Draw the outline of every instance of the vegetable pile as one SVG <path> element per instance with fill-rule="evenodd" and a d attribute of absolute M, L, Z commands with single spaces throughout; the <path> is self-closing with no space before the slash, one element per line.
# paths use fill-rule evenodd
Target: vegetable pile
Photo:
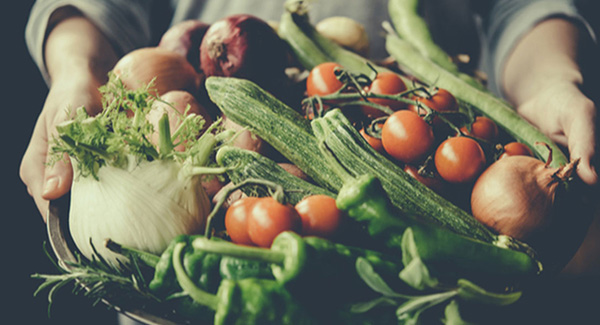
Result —
<path fill-rule="evenodd" d="M 97 301 L 104 299 L 124 309 L 143 309 L 176 323 L 255 324 L 293 324 L 486 323 L 501 312 L 501 306 L 513 305 L 532 284 L 556 273 L 571 258 L 581 241 L 589 221 L 585 189 L 574 173 L 578 159 L 569 160 L 553 142 L 520 117 L 507 104 L 485 91 L 480 81 L 460 71 L 452 59 L 433 43 L 416 9 L 417 1 L 389 0 L 392 24 L 386 24 L 388 51 L 395 61 L 384 65 L 365 59 L 369 44 L 359 24 L 340 16 L 312 26 L 306 1 L 288 0 L 276 29 L 254 16 L 234 15 L 211 25 L 189 20 L 168 30 L 158 46 L 134 51 L 118 62 L 102 90 L 105 110 L 92 117 L 79 107 L 73 120 L 60 126 L 53 150 L 59 160 L 67 154 L 77 173 L 72 186 L 69 222 L 79 257 L 61 268 L 62 275 L 34 275 L 45 280 L 40 289 L 52 287 L 50 294 L 72 280 Z M 345 26 L 351 26 L 355 34 L 343 38 Z M 421 25 L 421 35 L 408 32 Z"/>

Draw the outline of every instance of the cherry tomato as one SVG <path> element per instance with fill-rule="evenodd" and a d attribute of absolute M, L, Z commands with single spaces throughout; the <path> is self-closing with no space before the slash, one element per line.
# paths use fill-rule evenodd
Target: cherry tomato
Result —
<path fill-rule="evenodd" d="M 434 91 L 427 97 L 413 96 L 412 99 L 421 103 L 435 111 L 440 112 L 454 112 L 458 111 L 458 104 L 454 96 L 448 91 L 442 88 L 439 88 Z M 408 105 L 409 110 L 416 112 L 421 116 L 425 116 L 427 112 L 424 108 L 420 108 L 416 105 Z M 444 124 L 442 120 L 438 118 L 434 118 L 432 123 L 434 127 L 438 127 Z"/>
<path fill-rule="evenodd" d="M 534 156 L 532 150 L 526 145 L 522 143 L 518 142 L 511 142 L 504 145 L 503 149 L 504 151 L 500 157 L 501 158 L 509 156 L 521 155 L 525 156 L 529 156 L 533 157 Z"/>
<path fill-rule="evenodd" d="M 382 144 L 385 150 L 389 155 L 398 160 L 407 163 L 419 162 L 432 148 L 435 140 L 432 127 L 414 112 L 406 110 L 401 110 L 394 113 L 388 117 L 382 128 Z"/>
<path fill-rule="evenodd" d="M 381 139 L 370 135 L 366 132 L 365 128 L 363 128 L 359 130 L 359 132 L 371 147 L 373 147 L 377 152 L 382 153 L 384 152 L 383 144 Z"/>
<path fill-rule="evenodd" d="M 317 95 L 320 96 L 328 95 L 334 93 L 343 87 L 344 84 L 339 80 L 336 77 L 334 70 L 343 68 L 340 64 L 333 62 L 325 62 L 314 67 L 310 72 L 307 78 L 306 85 L 307 94 L 309 97 Z"/>
<path fill-rule="evenodd" d="M 477 116 L 474 121 L 471 125 L 471 131 L 468 130 L 466 126 L 460 129 L 466 134 L 482 139 L 492 142 L 496 140 L 499 132 L 498 127 L 494 121 L 486 117 L 482 116 Z"/>
<path fill-rule="evenodd" d="M 441 143 L 437 149 L 435 155 L 435 165 L 438 172 L 443 179 L 452 183 L 467 183 L 475 180 L 484 169 L 486 165 L 486 160 L 484 152 L 479 144 L 471 138 L 459 136 L 450 138 Z"/>
<path fill-rule="evenodd" d="M 419 174 L 417 166 L 407 164 L 403 169 L 408 174 L 413 177 L 426 186 L 434 191 L 439 193 L 443 190 L 444 186 L 443 180 L 436 174 L 431 177 Z"/>
<path fill-rule="evenodd" d="M 248 245 L 254 245 L 248 233 L 248 218 L 256 202 L 260 199 L 256 197 L 244 197 L 232 203 L 226 212 L 224 221 L 227 232 L 232 241 L 237 244 Z"/>
<path fill-rule="evenodd" d="M 407 88 L 404 82 L 398 74 L 391 72 L 380 72 L 366 90 L 374 94 L 385 95 L 395 95 L 403 92 L 407 90 Z M 406 106 L 404 102 L 389 99 L 377 98 L 369 98 L 369 101 L 384 106 L 386 106 L 395 111 Z M 362 106 L 362 110 L 365 115 L 374 118 L 384 116 L 385 112 L 369 106 Z"/>
<path fill-rule="evenodd" d="M 298 231 L 301 226 L 301 219 L 294 207 L 288 204 L 282 204 L 272 197 L 264 197 L 257 201 L 249 214 L 247 224 L 249 236 L 253 243 L 261 247 L 270 247 L 275 237 L 284 231 Z"/>
<path fill-rule="evenodd" d="M 339 227 L 342 220 L 342 213 L 337 207 L 335 198 L 325 195 L 312 195 L 303 199 L 296 204 L 295 208 L 302 220 L 302 234 L 307 236 L 312 235 L 327 238 L 331 238 L 335 234 Z"/>

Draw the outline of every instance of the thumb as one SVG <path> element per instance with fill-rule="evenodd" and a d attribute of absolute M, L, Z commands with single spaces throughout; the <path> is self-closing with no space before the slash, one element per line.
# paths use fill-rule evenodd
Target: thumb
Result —
<path fill-rule="evenodd" d="M 47 200 L 51 200 L 59 198 L 67 193 L 70 189 L 73 178 L 73 172 L 71 164 L 68 158 L 65 157 L 48 168 L 44 176 L 44 182 L 43 186 L 42 197 Z"/>

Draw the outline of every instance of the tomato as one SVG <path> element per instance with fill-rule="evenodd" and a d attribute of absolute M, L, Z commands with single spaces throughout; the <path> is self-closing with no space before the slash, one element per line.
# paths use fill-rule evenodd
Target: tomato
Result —
<path fill-rule="evenodd" d="M 272 197 L 264 197 L 257 201 L 251 211 L 248 217 L 247 226 L 249 236 L 253 243 L 261 247 L 270 247 L 275 237 L 284 231 L 298 231 L 301 226 L 301 219 L 294 207 L 288 204 L 282 204 Z"/>
<path fill-rule="evenodd" d="M 302 223 L 302 235 L 310 236 L 311 235 L 327 238 L 331 238 L 335 234 L 339 227 L 342 220 L 342 213 L 337 207 L 335 198 L 325 195 L 312 195 L 303 199 L 296 204 L 295 208 L 300 216 Z"/>
<path fill-rule="evenodd" d="M 403 92 L 407 90 L 407 88 L 404 82 L 398 74 L 391 72 L 380 72 L 366 90 L 371 93 L 382 95 L 395 95 Z M 401 108 L 405 107 L 405 103 L 395 100 L 380 98 L 369 98 L 369 101 L 384 106 L 386 106 L 395 111 Z M 384 116 L 385 112 L 369 106 L 362 106 L 362 110 L 365 115 L 374 118 Z"/>
<path fill-rule="evenodd" d="M 503 150 L 504 151 L 500 157 L 501 158 L 509 156 L 521 155 L 534 157 L 532 150 L 526 145 L 522 143 L 518 142 L 511 142 L 504 145 Z"/>
<path fill-rule="evenodd" d="M 363 128 L 359 130 L 359 132 L 371 147 L 373 147 L 377 152 L 382 153 L 384 152 L 383 144 L 381 139 L 370 135 L 366 132 L 365 128 Z"/>
<path fill-rule="evenodd" d="M 482 116 L 477 116 L 474 121 L 471 125 L 471 130 L 469 131 L 466 126 L 460 129 L 466 134 L 491 142 L 495 141 L 498 137 L 499 130 L 497 124 L 492 120 L 486 117 Z"/>
<path fill-rule="evenodd" d="M 254 197 L 246 197 L 238 200 L 231 204 L 229 208 L 227 209 L 224 220 L 227 232 L 232 241 L 237 244 L 248 245 L 254 245 L 248 233 L 248 229 L 247 225 L 249 216 L 255 204 L 260 198 Z"/>
<path fill-rule="evenodd" d="M 333 62 L 326 62 L 318 65 L 311 69 L 306 81 L 306 88 L 308 97 L 317 95 L 322 96 L 331 94 L 341 89 L 344 85 L 341 81 L 337 79 L 334 70 L 343 68 L 340 64 Z"/>
<path fill-rule="evenodd" d="M 428 96 L 424 97 L 418 96 L 413 96 L 413 100 L 421 103 L 435 111 L 440 112 L 454 112 L 458 111 L 458 104 L 455 97 L 448 91 L 442 88 L 438 88 Z M 409 110 L 413 111 L 417 113 L 422 116 L 425 116 L 427 112 L 424 108 L 420 108 L 416 105 L 408 105 Z M 438 127 L 444 124 L 442 120 L 438 118 L 434 118 L 432 123 L 434 127 Z"/>
<path fill-rule="evenodd" d="M 398 160 L 407 163 L 419 162 L 432 148 L 435 140 L 432 127 L 414 112 L 406 110 L 401 110 L 394 113 L 388 117 L 382 128 L 382 144 L 385 150 L 389 155 Z"/>
<path fill-rule="evenodd" d="M 427 176 L 419 174 L 417 166 L 407 164 L 403 169 L 408 174 L 413 177 L 426 186 L 434 191 L 439 193 L 443 190 L 444 186 L 443 180 L 436 174 L 432 176 Z"/>
<path fill-rule="evenodd" d="M 452 183 L 467 183 L 475 180 L 484 169 L 486 165 L 486 160 L 484 152 L 479 144 L 474 139 L 466 137 L 460 136 L 450 138 L 441 143 L 436 151 L 434 159 L 436 168 L 441 177 L 445 180 Z"/>

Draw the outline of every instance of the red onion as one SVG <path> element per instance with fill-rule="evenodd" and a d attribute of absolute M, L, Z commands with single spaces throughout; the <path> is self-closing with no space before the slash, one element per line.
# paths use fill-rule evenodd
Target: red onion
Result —
<path fill-rule="evenodd" d="M 198 20 L 187 20 L 171 26 L 163 35 L 158 45 L 159 48 L 163 48 L 184 56 L 196 70 L 200 70 L 200 45 L 204 36 L 210 25 Z"/>
<path fill-rule="evenodd" d="M 244 78 L 253 81 L 266 90 L 275 93 L 279 91 L 285 77 L 285 69 L 287 61 L 287 51 L 284 42 L 267 22 L 251 15 L 240 14 L 229 16 L 212 24 L 207 31 L 200 46 L 200 66 L 206 76 L 220 76 Z"/>

